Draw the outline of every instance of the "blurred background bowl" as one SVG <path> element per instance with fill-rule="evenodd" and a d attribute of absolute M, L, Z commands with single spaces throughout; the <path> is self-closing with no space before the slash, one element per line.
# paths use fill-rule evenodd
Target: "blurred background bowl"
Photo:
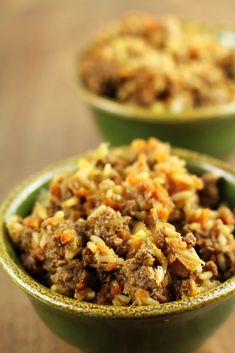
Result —
<path fill-rule="evenodd" d="M 82 83 L 81 77 L 78 77 L 78 89 L 79 95 L 91 110 L 93 117 L 104 137 L 114 145 L 126 144 L 135 138 L 147 138 L 151 136 L 157 137 L 164 141 L 169 141 L 172 145 L 180 147 L 187 148 L 212 155 L 221 158 L 226 156 L 234 150 L 235 146 L 235 102 L 202 108 L 197 108 L 187 111 L 176 113 L 168 111 L 156 113 L 150 109 L 119 102 L 93 93 Z M 220 42 L 229 47 L 235 47 L 235 31 L 225 26 L 201 24 L 194 21 L 193 22 L 187 21 L 185 25 L 192 25 L 217 37 Z M 78 56 L 76 66 L 79 65 L 79 59 L 83 49 Z M 79 76 L 78 71 L 75 76 Z"/>
<path fill-rule="evenodd" d="M 153 136 L 157 137 L 164 141 L 169 141 L 172 145 L 180 147 L 187 148 L 212 155 L 220 158 L 224 157 L 234 150 L 235 144 L 235 104 L 212 108 L 198 109 L 189 113 L 185 112 L 180 114 L 166 113 L 158 115 L 137 107 L 132 107 L 117 103 L 109 99 L 101 97 L 90 92 L 80 84 L 79 89 L 80 97 L 86 102 L 92 113 L 94 119 L 104 137 L 114 145 L 126 144 L 135 138 L 147 138 Z"/>

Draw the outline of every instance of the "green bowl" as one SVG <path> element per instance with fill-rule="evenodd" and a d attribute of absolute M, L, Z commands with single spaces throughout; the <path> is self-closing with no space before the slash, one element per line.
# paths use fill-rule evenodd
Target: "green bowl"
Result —
<path fill-rule="evenodd" d="M 147 138 L 151 136 L 157 137 L 164 141 L 169 141 L 172 145 L 180 147 L 187 148 L 212 155 L 218 157 L 224 157 L 235 149 L 235 102 L 222 105 L 203 108 L 199 108 L 179 113 L 166 112 L 162 113 L 153 112 L 149 109 L 132 105 L 122 104 L 110 99 L 94 94 L 83 85 L 79 77 L 77 83 L 79 95 L 87 104 L 91 111 L 95 121 L 104 137 L 114 145 L 118 145 L 127 144 L 135 138 Z M 214 35 L 227 46 L 235 48 L 235 30 L 225 26 L 215 25 L 208 25 L 191 22 L 185 22 L 184 26 L 197 26 Z M 79 63 L 80 53 L 77 59 L 77 63 Z M 76 78 L 79 73 L 76 72 Z M 84 49 L 79 52 L 84 52 Z"/>
<path fill-rule="evenodd" d="M 91 353 L 148 353 L 152 352 L 165 353 L 190 353 L 206 339 L 227 317 L 231 312 L 235 304 L 235 276 L 213 290 L 194 297 L 156 306 L 124 307 L 118 307 L 87 303 L 72 299 L 53 292 L 36 281 L 26 273 L 22 267 L 9 239 L 4 225 L 6 220 L 14 213 L 24 216 L 28 214 L 41 188 L 45 188 L 55 174 L 64 169 L 71 169 L 75 167 L 77 158 L 73 158 L 48 168 L 26 180 L 13 191 L 3 203 L 0 209 L 0 262 L 3 268 L 14 282 L 27 294 L 34 308 L 40 317 L 51 330 L 62 338 L 85 351 Z M 231 206 L 235 206 L 235 170 L 219 161 L 199 154 L 183 150 L 176 149 L 175 153 L 185 159 L 190 170 L 199 175 L 206 171 L 212 171 L 221 176 L 221 187 L 223 199 L 227 201 Z"/>

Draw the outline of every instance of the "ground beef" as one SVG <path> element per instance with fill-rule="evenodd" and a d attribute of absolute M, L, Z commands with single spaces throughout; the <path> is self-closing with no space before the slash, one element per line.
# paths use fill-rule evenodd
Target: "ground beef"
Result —
<path fill-rule="evenodd" d="M 90 273 L 85 269 L 81 261 L 77 259 L 74 259 L 67 263 L 63 266 L 56 267 L 56 272 L 51 275 L 50 278 L 53 285 L 52 289 L 60 293 L 73 298 L 75 294 L 79 289 L 83 289 L 90 286 L 95 281 L 92 277 Z"/>
<path fill-rule="evenodd" d="M 129 217 L 123 217 L 119 211 L 116 211 L 109 207 L 104 207 L 102 211 L 102 209 L 96 214 L 90 216 L 87 221 L 88 229 L 87 233 L 88 237 L 92 235 L 95 235 L 103 239 L 108 246 L 114 249 L 119 256 L 123 256 L 125 253 L 125 239 L 128 239 L 130 235 L 130 230 L 129 225 L 131 218 Z"/>
<path fill-rule="evenodd" d="M 215 287 L 235 274 L 235 247 L 234 232 L 235 218 L 232 210 L 220 201 L 218 176 L 207 174 L 201 178 L 188 172 L 184 161 L 172 153 L 170 146 L 155 139 L 133 141 L 129 146 L 109 149 L 105 143 L 96 150 L 79 159 L 77 169 L 73 172 L 64 172 L 53 178 L 47 191 L 40 195 L 31 212 L 25 217 L 14 215 L 7 223 L 9 234 L 24 267 L 30 274 L 54 291 L 79 300 L 108 305 L 152 305 L 194 296 Z"/>

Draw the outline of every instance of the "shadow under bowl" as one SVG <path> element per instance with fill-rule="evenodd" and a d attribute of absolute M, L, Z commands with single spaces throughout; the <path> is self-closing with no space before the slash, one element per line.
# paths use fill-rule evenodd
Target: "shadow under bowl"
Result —
<path fill-rule="evenodd" d="M 29 178 L 16 188 L 6 199 L 3 203 L 0 210 L 0 263 L 11 279 L 26 293 L 39 316 L 50 329 L 59 336 L 88 353 L 148 353 L 152 352 L 165 353 L 190 353 L 206 339 L 227 317 L 231 312 L 235 304 L 235 277 L 230 279 L 213 290 L 204 293 L 195 297 L 155 306 L 125 307 L 119 307 L 80 302 L 53 292 L 32 278 L 23 269 L 6 231 L 5 222 L 11 215 L 16 213 L 25 217 L 30 211 L 41 189 L 47 187 L 54 175 L 63 170 L 74 169 L 76 165 L 77 157 L 50 167 Z M 175 149 L 174 152 L 186 160 L 189 170 L 199 175 L 209 170 L 221 176 L 221 191 L 223 199 L 231 206 L 235 206 L 235 170 L 223 163 L 206 156 L 185 150 Z"/>

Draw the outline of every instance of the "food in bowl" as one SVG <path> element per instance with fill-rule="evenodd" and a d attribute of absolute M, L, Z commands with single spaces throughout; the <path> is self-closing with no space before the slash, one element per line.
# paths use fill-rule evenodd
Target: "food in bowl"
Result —
<path fill-rule="evenodd" d="M 185 23 L 174 17 L 164 17 L 156 18 L 140 13 L 126 16 L 117 23 L 96 35 L 79 59 L 79 76 L 86 87 L 95 94 L 109 98 L 117 102 L 144 107 L 148 107 L 150 111 L 159 112 L 169 111 L 176 113 L 197 108 L 221 105 L 235 101 L 235 48 L 224 44 L 217 35 L 201 26 Z"/>
<path fill-rule="evenodd" d="M 221 201 L 218 175 L 207 173 L 200 178 L 187 170 L 185 161 L 172 153 L 170 145 L 153 138 L 146 140 L 135 140 L 127 147 L 111 148 L 104 144 L 78 160 L 76 170 L 63 172 L 55 176 L 49 186 L 49 190 L 41 193 L 30 214 L 24 218 L 14 214 L 6 223 L 10 237 L 19 252 L 23 267 L 38 280 L 58 293 L 84 301 L 118 306 L 157 304 L 194 296 L 217 286 L 235 274 L 235 248 L 234 229 L 235 219 L 233 211 Z"/>

